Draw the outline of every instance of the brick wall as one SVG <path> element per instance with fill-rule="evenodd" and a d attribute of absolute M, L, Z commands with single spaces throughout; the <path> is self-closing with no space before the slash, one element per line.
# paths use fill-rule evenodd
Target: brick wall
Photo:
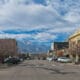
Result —
<path fill-rule="evenodd" d="M 0 55 L 9 55 L 13 56 L 17 54 L 17 43 L 15 39 L 0 39 Z"/>

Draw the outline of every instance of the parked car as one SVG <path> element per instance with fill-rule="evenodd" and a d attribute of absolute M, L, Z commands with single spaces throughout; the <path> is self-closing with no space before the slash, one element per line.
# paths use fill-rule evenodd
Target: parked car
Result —
<path fill-rule="evenodd" d="M 47 57 L 46 60 L 51 61 L 54 59 L 51 57 Z"/>
<path fill-rule="evenodd" d="M 25 60 L 23 58 L 19 58 L 21 63 L 22 62 Z"/>
<path fill-rule="evenodd" d="M 10 57 L 12 58 L 8 58 L 4 59 L 4 63 L 6 63 L 17 64 L 21 61 L 20 60 L 19 58 Z"/>
<path fill-rule="evenodd" d="M 72 62 L 73 61 L 69 58 L 65 57 L 60 57 L 56 60 L 59 62 L 68 63 L 68 62 Z"/>

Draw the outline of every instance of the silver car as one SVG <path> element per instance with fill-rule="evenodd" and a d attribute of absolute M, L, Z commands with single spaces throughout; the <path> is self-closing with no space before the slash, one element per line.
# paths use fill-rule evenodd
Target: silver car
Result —
<path fill-rule="evenodd" d="M 71 62 L 73 61 L 69 58 L 65 57 L 60 57 L 56 60 L 59 62 L 63 62 L 66 63 Z"/>

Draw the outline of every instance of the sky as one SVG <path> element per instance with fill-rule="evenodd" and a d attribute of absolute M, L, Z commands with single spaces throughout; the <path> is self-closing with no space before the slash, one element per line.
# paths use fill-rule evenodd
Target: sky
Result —
<path fill-rule="evenodd" d="M 14 38 L 18 40 L 22 41 L 26 40 L 27 42 L 27 43 L 31 44 L 37 42 L 35 43 L 46 44 L 51 43 L 55 41 L 63 41 L 67 40 L 69 36 L 77 30 L 80 29 L 80 0 L 0 0 L 0 38 Z"/>

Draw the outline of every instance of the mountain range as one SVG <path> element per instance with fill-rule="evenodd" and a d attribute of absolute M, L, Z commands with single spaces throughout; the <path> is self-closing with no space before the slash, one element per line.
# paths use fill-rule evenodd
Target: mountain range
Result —
<path fill-rule="evenodd" d="M 37 54 L 42 53 L 47 53 L 50 48 L 49 44 L 47 43 L 42 43 L 44 44 L 35 42 L 31 43 L 28 41 L 25 42 L 23 39 L 23 41 L 19 41 L 18 39 L 17 43 L 18 41 L 18 51 L 21 53 L 31 53 L 35 54 L 39 53 Z"/>

